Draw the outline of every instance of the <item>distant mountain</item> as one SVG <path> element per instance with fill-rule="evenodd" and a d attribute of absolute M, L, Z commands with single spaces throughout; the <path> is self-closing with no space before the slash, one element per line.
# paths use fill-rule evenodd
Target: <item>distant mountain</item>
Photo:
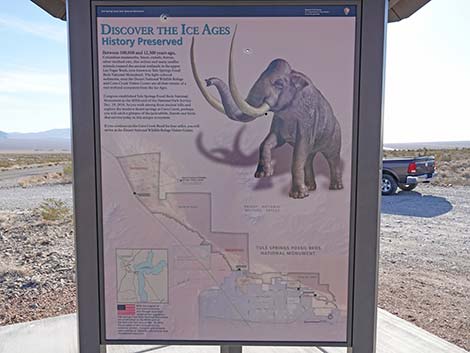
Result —
<path fill-rule="evenodd" d="M 70 134 L 71 132 L 69 128 L 63 129 L 54 129 L 40 132 L 28 133 L 20 133 L 16 132 L 8 133 L 0 131 L 0 152 L 70 152 L 71 148 L 71 138 Z"/>
<path fill-rule="evenodd" d="M 70 128 L 64 128 L 62 129 L 53 129 L 39 132 L 25 133 L 14 132 L 9 133 L 0 130 L 0 152 L 9 151 L 70 151 L 71 147 L 71 132 Z M 384 143 L 384 150 L 392 150 L 421 149 L 425 148 L 430 149 L 443 149 L 466 148 L 470 148 L 470 141 L 442 141 L 440 142 L 427 142 L 393 143 Z"/>
<path fill-rule="evenodd" d="M 470 141 L 439 141 L 437 142 L 418 142 L 412 143 L 414 142 L 408 143 L 384 143 L 384 149 L 395 149 L 399 150 L 412 149 L 421 149 L 425 148 L 428 149 L 445 149 L 466 148 L 470 148 Z"/>
<path fill-rule="evenodd" d="M 71 136 L 70 137 L 71 132 L 69 128 L 62 129 L 53 129 L 45 131 L 40 132 L 26 133 L 19 133 L 17 132 L 7 133 L 7 138 L 16 139 L 66 139 L 70 140 Z"/>

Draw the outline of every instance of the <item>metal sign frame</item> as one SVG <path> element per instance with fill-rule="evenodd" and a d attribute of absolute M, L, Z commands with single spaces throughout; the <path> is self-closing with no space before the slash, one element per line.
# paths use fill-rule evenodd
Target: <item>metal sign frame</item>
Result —
<path fill-rule="evenodd" d="M 322 346 L 347 346 L 350 353 L 375 353 L 376 324 L 378 248 L 380 191 L 379 190 L 382 158 L 382 111 L 386 25 L 388 0 L 370 0 L 314 1 L 289 2 L 289 5 L 300 4 L 323 5 L 346 4 L 357 5 L 359 14 L 356 37 L 356 51 L 353 143 L 352 188 L 351 232 L 350 247 L 350 270 L 348 314 L 348 340 L 344 344 L 321 342 Z M 68 0 L 68 10 L 72 114 L 74 181 L 74 203 L 78 293 L 79 344 L 81 353 L 96 353 L 107 344 L 223 344 L 226 351 L 238 350 L 241 342 L 217 341 L 112 341 L 105 338 L 102 310 L 104 306 L 101 282 L 101 240 L 99 134 L 96 128 L 97 105 L 97 70 L 94 66 L 94 44 L 96 40 L 93 29 L 95 25 L 94 5 L 129 5 L 129 2 L 115 1 Z M 131 5 L 182 5 L 186 4 L 203 5 L 211 4 L 216 5 L 284 5 L 287 1 L 172 1 L 142 1 L 138 2 L 132 1 Z M 276 342 L 275 345 L 314 345 L 315 342 Z M 252 345 L 269 345 L 269 342 L 242 342 Z"/>

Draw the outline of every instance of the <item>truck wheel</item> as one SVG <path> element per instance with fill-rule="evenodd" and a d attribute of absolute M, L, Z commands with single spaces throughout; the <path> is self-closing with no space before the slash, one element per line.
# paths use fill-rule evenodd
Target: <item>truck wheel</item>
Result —
<path fill-rule="evenodd" d="M 387 174 L 383 174 L 382 177 L 382 185 L 381 187 L 382 195 L 386 195 L 386 196 L 395 194 L 396 191 L 398 186 L 396 181 L 395 180 L 392 176 Z"/>
<path fill-rule="evenodd" d="M 398 185 L 401 190 L 406 191 L 411 191 L 416 188 L 417 184 L 400 184 Z"/>

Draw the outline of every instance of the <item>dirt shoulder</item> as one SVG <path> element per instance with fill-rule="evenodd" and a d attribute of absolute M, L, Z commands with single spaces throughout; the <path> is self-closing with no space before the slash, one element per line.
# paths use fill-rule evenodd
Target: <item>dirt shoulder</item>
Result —
<path fill-rule="evenodd" d="M 60 221 L 43 221 L 39 211 L 24 210 L 22 211 L 0 211 L 0 251 L 2 255 L 0 259 L 0 325 L 4 325 L 40 319 L 47 317 L 76 312 L 75 295 L 74 242 L 71 219 L 67 217 Z"/>
<path fill-rule="evenodd" d="M 415 192 L 403 192 L 396 195 L 383 198 L 382 209 L 379 306 L 384 309 L 433 333 L 465 349 L 470 350 L 470 191 L 470 187 L 457 187 L 419 186 Z"/>

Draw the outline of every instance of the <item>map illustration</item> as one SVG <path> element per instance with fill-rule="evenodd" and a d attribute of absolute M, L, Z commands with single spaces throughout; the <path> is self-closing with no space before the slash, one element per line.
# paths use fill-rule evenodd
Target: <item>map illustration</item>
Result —
<path fill-rule="evenodd" d="M 168 303 L 168 257 L 166 249 L 117 249 L 116 252 L 118 284 L 117 285 L 117 294 L 118 302 L 123 303 Z"/>
<path fill-rule="evenodd" d="M 340 312 L 337 308 L 334 297 L 329 290 L 327 285 L 314 284 L 311 288 L 306 286 L 300 282 L 294 273 L 283 276 L 277 273 L 258 275 L 237 271 L 231 274 L 219 288 L 208 289 L 201 293 L 199 301 L 201 315 L 207 318 L 230 320 L 242 320 L 248 323 L 268 323 L 287 324 L 296 322 L 305 323 L 334 323 L 340 318 Z M 309 277 L 318 281 L 318 274 L 296 274 L 301 277 Z M 232 306 L 228 305 L 228 301 L 234 303 L 238 311 L 234 311 Z"/>
<path fill-rule="evenodd" d="M 211 279 L 211 285 L 199 293 L 199 311 L 200 319 L 219 319 L 244 323 L 270 323 L 287 324 L 296 322 L 306 324 L 335 323 L 341 314 L 337 306 L 335 296 L 330 290 L 328 284 L 321 284 L 319 272 L 298 272 L 286 273 L 274 272 L 250 273 L 248 253 L 249 234 L 221 232 L 212 230 L 211 217 L 211 193 L 169 192 L 162 198 L 160 192 L 160 180 L 167 177 L 162 174 L 160 152 L 117 157 L 133 194 L 145 208 L 166 225 L 166 230 L 181 226 L 197 238 L 190 241 L 179 237 L 175 231 L 168 232 L 181 244 L 172 249 L 175 270 L 193 270 L 205 272 Z M 135 252 L 127 251 L 126 256 L 118 255 L 123 270 L 133 273 L 137 286 L 125 291 L 119 283 L 119 293 L 137 293 L 138 301 L 146 301 L 146 281 L 153 276 L 157 279 L 162 270 L 167 270 L 161 250 L 142 250 L 133 258 Z M 215 270 L 213 263 L 218 263 L 221 270 Z"/>

